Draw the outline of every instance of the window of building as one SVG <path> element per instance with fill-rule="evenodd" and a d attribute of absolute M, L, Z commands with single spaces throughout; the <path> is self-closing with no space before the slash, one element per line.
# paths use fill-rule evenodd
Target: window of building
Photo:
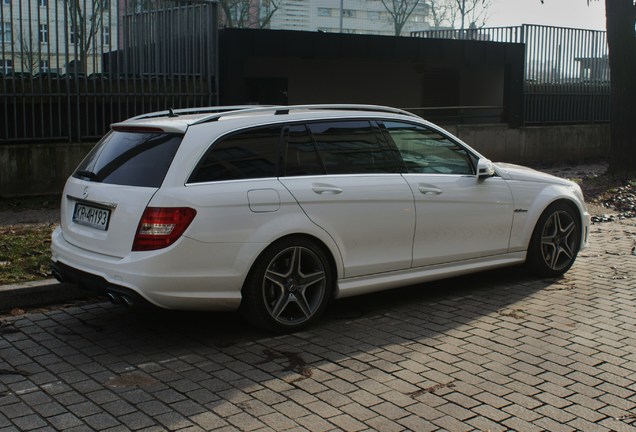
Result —
<path fill-rule="evenodd" d="M 49 62 L 48 60 L 41 60 L 40 63 L 40 72 L 43 73 L 47 73 L 50 71 Z"/>
<path fill-rule="evenodd" d="M 39 27 L 39 43 L 43 44 L 47 44 L 48 42 L 48 25 L 46 24 L 40 24 Z"/>
<path fill-rule="evenodd" d="M 0 59 L 0 72 L 5 75 L 10 75 L 13 71 L 13 65 L 12 60 L 8 59 Z"/>
<path fill-rule="evenodd" d="M 318 10 L 318 16 L 323 17 L 330 17 L 332 9 L 330 8 L 319 7 Z"/>
<path fill-rule="evenodd" d="M 70 24 L 69 33 L 69 43 L 72 44 L 76 44 L 77 42 L 76 25 L 73 23 Z"/>
<path fill-rule="evenodd" d="M 108 46 L 111 44 L 110 31 L 110 27 L 106 26 L 107 27 L 103 27 L 102 34 L 102 43 L 104 46 Z"/>
<path fill-rule="evenodd" d="M 0 30 L 0 43 L 10 43 L 12 42 L 12 38 L 11 23 L 9 22 L 3 22 L 1 27 Z"/>
<path fill-rule="evenodd" d="M 48 0 L 38 0 L 40 6 L 42 7 L 46 7 L 48 4 Z"/>
<path fill-rule="evenodd" d="M 342 12 L 342 16 L 345 18 L 355 18 L 356 16 L 356 12 L 355 10 L 347 9 L 343 9 Z"/>
<path fill-rule="evenodd" d="M 258 178 L 276 177 L 280 151 L 281 127 L 266 127 L 242 131 L 220 139 L 208 150 L 197 166 L 188 182 L 191 183 Z"/>

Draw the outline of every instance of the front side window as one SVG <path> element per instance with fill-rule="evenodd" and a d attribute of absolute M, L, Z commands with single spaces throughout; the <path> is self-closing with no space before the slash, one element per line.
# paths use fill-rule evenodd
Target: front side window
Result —
<path fill-rule="evenodd" d="M 95 146 L 73 174 L 74 177 L 91 181 L 111 184 L 158 188 L 162 183 L 183 138 L 181 134 L 175 134 L 151 132 L 128 132 L 116 131 L 110 133 L 99 143 Z"/>
<path fill-rule="evenodd" d="M 426 173 L 474 175 L 474 158 L 461 146 L 440 133 L 420 125 L 397 122 L 384 122 L 384 130 L 389 139 L 393 142 L 399 151 L 408 173 Z"/>
<path fill-rule="evenodd" d="M 239 132 L 222 138 L 211 146 L 196 167 L 187 183 L 191 183 L 258 178 L 276 177 L 279 158 L 280 158 L 281 126 L 258 128 Z"/>
<path fill-rule="evenodd" d="M 397 172 L 396 160 L 388 147 L 378 139 L 379 132 L 367 120 L 350 120 L 346 121 L 334 121 L 315 123 L 311 123 L 307 125 L 310 131 L 327 174 L 353 174 L 376 173 L 393 173 Z"/>

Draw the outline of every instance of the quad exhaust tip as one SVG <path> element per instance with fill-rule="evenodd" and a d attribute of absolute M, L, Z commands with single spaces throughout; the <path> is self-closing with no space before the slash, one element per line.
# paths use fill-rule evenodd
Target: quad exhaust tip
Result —
<path fill-rule="evenodd" d="M 107 299 L 113 304 L 121 306 L 126 306 L 130 307 L 134 305 L 134 303 L 130 297 L 111 291 L 110 291 L 106 293 L 106 295 Z"/>

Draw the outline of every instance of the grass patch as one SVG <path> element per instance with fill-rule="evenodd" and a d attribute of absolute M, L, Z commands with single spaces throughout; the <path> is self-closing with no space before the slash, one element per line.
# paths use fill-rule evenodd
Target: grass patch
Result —
<path fill-rule="evenodd" d="M 51 261 L 50 240 L 54 225 L 44 224 L 31 224 L 0 227 L 0 285 L 11 284 L 44 279 L 51 277 L 50 266 Z"/>

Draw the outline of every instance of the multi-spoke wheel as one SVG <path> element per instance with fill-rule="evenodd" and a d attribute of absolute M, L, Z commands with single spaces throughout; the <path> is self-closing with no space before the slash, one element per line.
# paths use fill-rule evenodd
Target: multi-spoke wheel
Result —
<path fill-rule="evenodd" d="M 561 203 L 557 203 L 552 205 L 543 213 L 535 227 L 528 252 L 527 262 L 533 270 L 544 276 L 557 276 L 566 272 L 574 262 L 580 246 L 580 219 L 574 210 L 568 205 Z"/>
<path fill-rule="evenodd" d="M 332 271 L 328 260 L 320 248 L 304 238 L 290 238 L 277 243 L 264 252 L 250 274 L 243 290 L 243 301 L 242 308 L 248 319 L 271 330 L 283 331 L 296 330 L 307 325 L 321 314 L 327 303 L 332 290 Z"/>

